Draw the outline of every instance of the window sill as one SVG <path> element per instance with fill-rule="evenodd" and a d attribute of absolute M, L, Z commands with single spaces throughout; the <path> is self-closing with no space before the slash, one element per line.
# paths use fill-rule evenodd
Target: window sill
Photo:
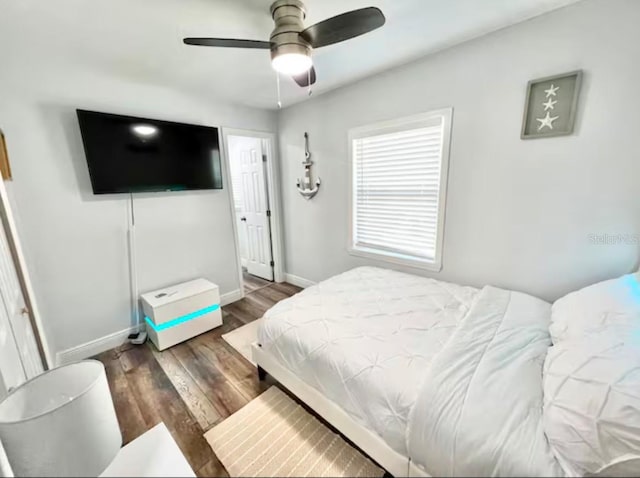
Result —
<path fill-rule="evenodd" d="M 377 249 L 357 247 L 348 247 L 348 254 L 355 256 L 362 257 L 374 260 L 382 261 L 396 264 L 436 272 L 440 272 L 442 268 L 441 260 L 432 261 L 422 260 L 408 256 L 382 251 Z"/>

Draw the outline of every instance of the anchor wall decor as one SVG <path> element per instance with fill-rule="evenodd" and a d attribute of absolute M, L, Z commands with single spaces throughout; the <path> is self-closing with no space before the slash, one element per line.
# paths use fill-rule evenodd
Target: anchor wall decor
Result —
<path fill-rule="evenodd" d="M 312 186 L 311 167 L 313 163 L 311 160 L 311 154 L 309 150 L 309 141 L 308 134 L 306 131 L 304 135 L 305 141 L 305 161 L 302 163 L 305 169 L 304 173 L 304 177 L 302 180 L 298 179 L 297 184 L 297 189 L 304 198 L 308 200 L 314 197 L 317 193 L 321 184 L 320 177 L 315 181 L 315 185 L 313 188 Z"/>

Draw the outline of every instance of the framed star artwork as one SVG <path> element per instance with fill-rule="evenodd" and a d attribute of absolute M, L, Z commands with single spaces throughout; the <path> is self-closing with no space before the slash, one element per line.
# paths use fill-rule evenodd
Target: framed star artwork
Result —
<path fill-rule="evenodd" d="M 569 135 L 573 133 L 580 88 L 582 80 L 582 70 L 534 80 L 528 82 L 523 123 L 521 135 L 521 139 L 529 139 Z"/>

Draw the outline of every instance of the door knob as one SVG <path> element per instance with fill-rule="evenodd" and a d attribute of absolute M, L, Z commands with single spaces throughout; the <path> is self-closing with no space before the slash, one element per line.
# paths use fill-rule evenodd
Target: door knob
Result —
<path fill-rule="evenodd" d="M 243 217 L 240 218 L 241 221 L 246 222 L 247 218 L 243 216 Z"/>

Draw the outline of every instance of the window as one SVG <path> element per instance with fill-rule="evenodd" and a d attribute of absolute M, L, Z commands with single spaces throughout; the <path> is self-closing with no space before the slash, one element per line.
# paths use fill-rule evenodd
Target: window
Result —
<path fill-rule="evenodd" d="M 351 253 L 434 270 L 441 270 L 444 217 L 452 110 L 444 109 L 412 117 L 355 129 L 350 132 L 351 164 L 351 233 L 349 249 Z"/>

